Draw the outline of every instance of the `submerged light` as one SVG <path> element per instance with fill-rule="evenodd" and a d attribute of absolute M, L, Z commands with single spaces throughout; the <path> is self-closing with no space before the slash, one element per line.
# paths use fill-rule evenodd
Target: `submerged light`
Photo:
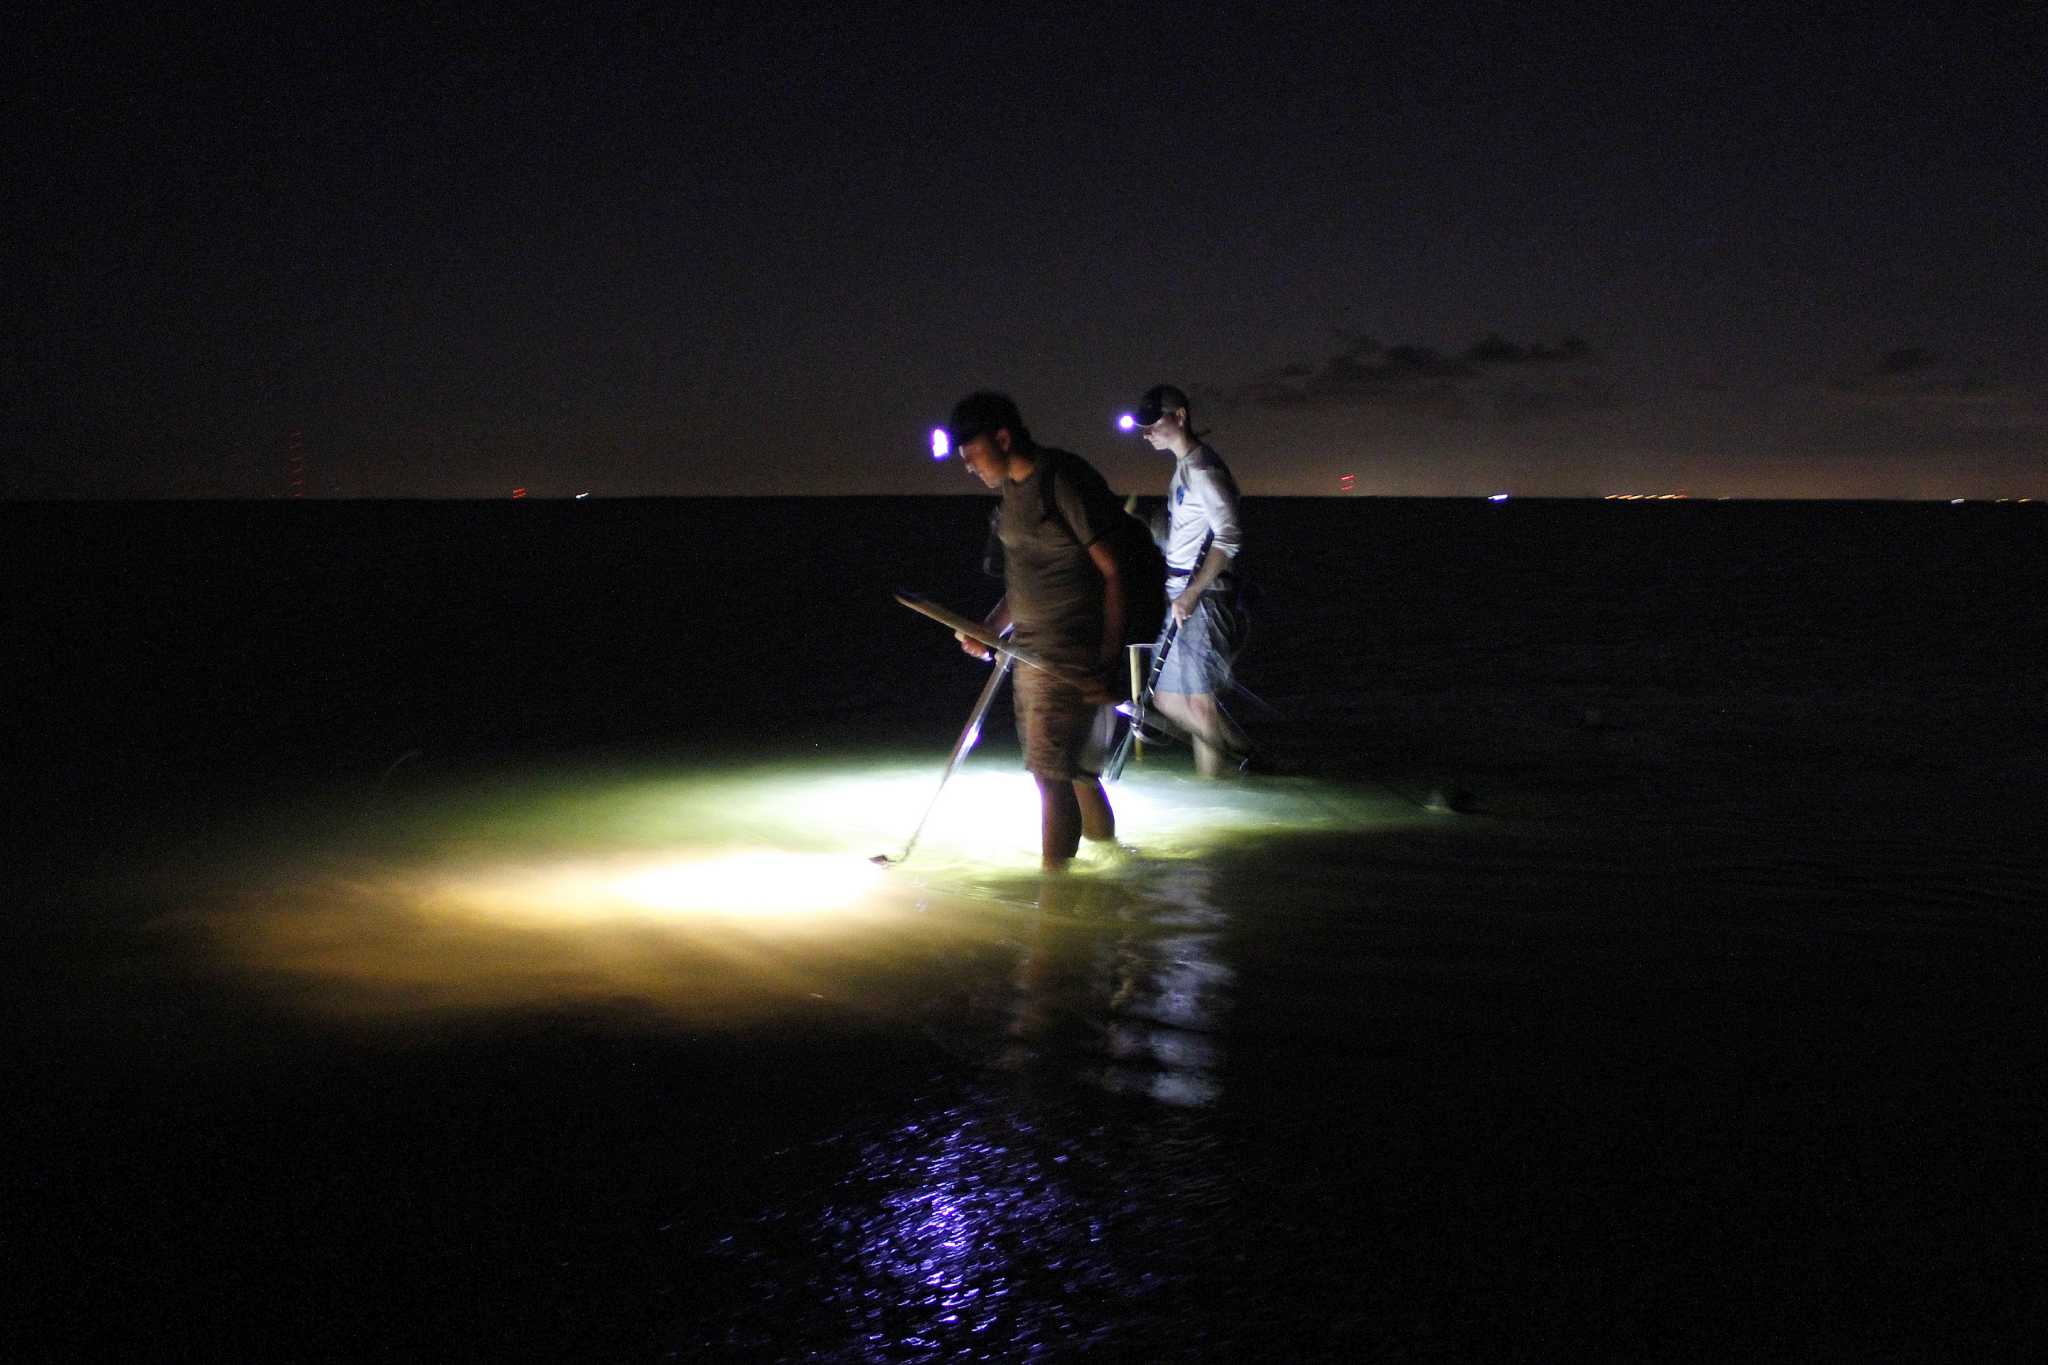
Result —
<path fill-rule="evenodd" d="M 806 760 L 729 769 L 549 770 L 430 792 L 355 823 L 281 829 L 289 848 L 253 842 L 226 855 L 257 879 L 219 883 L 178 916 L 209 955 L 261 982 L 289 982 L 292 1008 L 403 1021 L 437 1010 L 528 1012 L 581 1002 L 630 1003 L 719 1026 L 904 982 L 921 991 L 926 965 L 1013 941 L 1009 910 L 1043 911 L 1038 791 L 1008 760 L 967 762 L 932 810 L 934 771 L 921 757 L 916 763 Z M 1435 818 L 1404 800 L 1315 784 L 1263 788 L 1190 782 L 1158 767 L 1127 773 L 1114 798 L 1118 813 L 1143 840 L 1142 858 L 1116 844 L 1083 848 L 1078 879 L 1179 915 L 1211 915 L 1202 869 L 1222 845 L 1293 829 L 1354 834 Z M 1207 1103 L 1208 1071 L 1185 1071 L 1151 1045 L 1160 1064 L 1107 1083 L 1142 1088 L 1167 1103 Z M 873 864 L 869 854 L 908 830 L 928 812 L 914 877 Z"/>
<path fill-rule="evenodd" d="M 951 444 L 949 436 L 945 428 L 941 427 L 934 427 L 931 433 L 931 441 L 932 459 L 937 460 L 945 460 L 951 453 Z"/>

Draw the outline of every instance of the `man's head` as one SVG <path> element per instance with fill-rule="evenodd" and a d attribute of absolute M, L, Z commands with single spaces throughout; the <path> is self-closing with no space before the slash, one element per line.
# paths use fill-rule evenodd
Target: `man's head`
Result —
<path fill-rule="evenodd" d="M 1192 436 L 1188 397 L 1177 386 L 1162 384 L 1147 389 L 1135 411 L 1127 415 L 1119 424 L 1127 429 L 1139 431 L 1155 449 L 1175 449 L 1182 440 Z"/>
<path fill-rule="evenodd" d="M 978 390 L 959 401 L 954 407 L 946 430 L 952 446 L 966 466 L 990 488 L 999 488 L 1007 472 L 1011 455 L 1031 452 L 1032 440 L 1014 401 L 1004 393 Z"/>

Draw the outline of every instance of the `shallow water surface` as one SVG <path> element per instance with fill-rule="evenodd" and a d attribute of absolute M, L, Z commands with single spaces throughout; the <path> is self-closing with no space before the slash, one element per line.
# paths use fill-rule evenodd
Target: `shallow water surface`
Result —
<path fill-rule="evenodd" d="M 854 756 L 713 769 L 500 767 L 385 787 L 366 802 L 196 813 L 164 862 L 96 886 L 114 954 L 84 949 L 29 1008 L 42 1041 L 34 1189 L 58 1229 L 43 1281 L 59 1314 L 118 1291 L 163 1342 L 238 1340 L 251 1349 L 603 1350 L 681 1358 L 898 1360 L 1070 1358 L 1091 1349 L 1167 1358 L 1390 1349 L 1492 1354 L 1652 1351 L 1713 1341 L 1877 1342 L 1872 1296 L 1909 1290 L 1932 1254 L 1971 1259 L 1970 1299 L 1997 1319 L 2000 1227 L 1984 1213 L 2023 1174 L 2010 1075 L 2029 1008 L 2013 961 L 2038 863 L 1959 883 L 1896 842 L 1632 822 L 1604 837 L 1539 819 L 1432 814 L 1376 785 L 1299 778 L 1203 785 L 1169 766 L 1136 770 L 1116 791 L 1125 838 L 1052 880 L 1035 873 L 1031 786 L 1004 754 L 975 761 L 948 787 L 910 863 L 878 867 L 867 850 L 897 848 L 939 776 L 930 764 Z M 1691 1306 L 1710 1293 L 1757 1316 L 1712 1321 Z"/>
<path fill-rule="evenodd" d="M 1120 840 L 1054 880 L 1036 872 L 1034 795 L 1000 715 L 902 865 L 883 866 L 915 829 L 981 675 L 887 596 L 903 580 L 967 607 L 979 586 L 946 536 L 976 508 L 872 501 L 851 530 L 838 506 L 37 510 L 9 565 L 48 649 L 20 665 L 30 704 L 3 993 L 14 1043 L 5 1224 L 26 1298 L 10 1358 L 596 1358 L 698 1360 L 2024 1358 L 2036 1337 L 2041 935 L 2042 659 L 2023 634 L 2048 578 L 2036 525 L 1941 509 L 1267 505 L 1266 604 L 1248 666 L 1258 729 L 1295 775 L 1204 785 L 1162 751 L 1116 789 Z M 661 599 L 665 554 L 737 583 L 767 527 L 795 524 L 841 573 L 766 584 L 819 605 L 835 639 L 720 594 Z M 1445 789 L 1470 792 L 1468 814 L 1425 809 Z"/>

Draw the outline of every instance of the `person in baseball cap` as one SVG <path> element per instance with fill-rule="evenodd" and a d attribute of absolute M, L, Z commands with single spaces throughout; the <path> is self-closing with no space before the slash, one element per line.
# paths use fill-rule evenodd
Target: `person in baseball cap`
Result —
<path fill-rule="evenodd" d="M 1250 753 L 1249 742 L 1218 700 L 1235 686 L 1233 668 L 1248 628 L 1239 558 L 1242 547 L 1238 488 L 1226 463 L 1193 427 L 1188 395 L 1175 384 L 1155 384 L 1144 392 L 1135 409 L 1119 418 L 1119 429 L 1139 432 L 1152 447 L 1175 459 L 1169 480 L 1163 545 L 1167 566 L 1170 642 L 1163 633 L 1155 648 L 1167 650 L 1152 696 L 1153 704 L 1192 735 L 1198 774 L 1211 777 L 1244 770 Z"/>
<path fill-rule="evenodd" d="M 1100 780 L 1115 720 L 1114 705 L 1127 675 L 1122 665 L 1126 645 L 1152 637 L 1162 613 L 1163 565 L 1149 538 L 1095 469 L 1078 455 L 1036 444 L 1014 401 L 1001 392 L 981 390 L 961 398 L 933 440 L 936 455 L 941 434 L 965 467 L 1001 498 L 991 520 L 1004 577 L 1004 596 L 984 619 L 993 632 L 1011 629 L 1018 650 L 1045 662 L 1048 668 L 1020 667 L 1012 676 L 1013 700 L 1026 763 L 1040 790 L 1042 864 L 1049 870 L 1063 869 L 1076 853 L 1082 837 L 1107 842 L 1115 838 L 1115 818 Z M 989 657 L 987 645 L 960 635 L 961 648 L 978 657 Z"/>
<path fill-rule="evenodd" d="M 1165 415 L 1178 411 L 1186 412 L 1190 405 L 1186 394 L 1178 387 L 1168 384 L 1158 384 L 1145 391 L 1137 407 L 1119 419 L 1119 427 L 1126 431 L 1151 427 L 1160 422 Z"/>

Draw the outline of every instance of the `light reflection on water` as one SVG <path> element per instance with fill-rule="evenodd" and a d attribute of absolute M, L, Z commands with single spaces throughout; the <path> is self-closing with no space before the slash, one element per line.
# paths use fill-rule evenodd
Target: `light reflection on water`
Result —
<path fill-rule="evenodd" d="M 1006 1065 L 1019 1066 L 1069 1060 L 1080 1075 L 1111 1092 L 1144 1095 L 1166 1104 L 1197 1107 L 1216 1097 L 1221 1027 L 1233 974 L 1216 956 L 1225 916 L 1206 899 L 1212 875 L 1201 866 L 1166 864 L 1132 878 L 1144 889 L 1141 895 L 1116 895 L 1126 887 L 1055 886 L 1047 889 L 1052 905 L 1043 906 L 1015 976 L 1016 997 L 1007 1028 Z M 1079 907 L 1092 900 L 1102 909 L 1078 922 L 1056 899 L 1062 895 Z"/>
<path fill-rule="evenodd" d="M 927 1027 L 970 1066 L 958 1087 L 898 1118 L 830 1140 L 851 1149 L 845 1173 L 817 1199 L 762 1208 L 746 1233 L 721 1239 L 717 1254 L 741 1265 L 754 1288 L 757 1340 L 788 1340 L 788 1315 L 822 1324 L 806 1358 L 875 1361 L 1066 1358 L 1135 1334 L 1161 1341 L 1175 1329 L 1152 1315 L 1185 1279 L 1187 1247 L 1213 1244 L 1228 1183 L 1218 1141 L 1203 1114 L 1222 1096 L 1223 1032 L 1234 974 L 1222 957 L 1227 915 L 1212 900 L 1213 876 L 1199 865 L 1160 863 L 1110 881 L 1074 878 L 1046 883 L 1007 978 L 988 983 Z M 801 1285 L 786 1282 L 792 1265 L 808 1271 Z"/>
<path fill-rule="evenodd" d="M 1209 901 L 1200 860 L 1223 840 L 1277 830 L 1383 827 L 1400 816 L 1342 789 L 1301 786 L 1256 790 L 1137 775 L 1115 790 L 1126 846 L 1089 850 L 1074 876 L 1044 884 L 1035 871 L 1035 790 L 1010 764 L 967 769 L 948 789 L 909 865 L 881 869 L 870 857 L 897 848 L 930 794 L 931 767 L 821 762 L 805 766 L 595 777 L 539 773 L 435 792 L 339 821 L 327 810 L 274 824 L 268 837 L 219 842 L 172 873 L 173 917 L 213 967 L 271 985 L 292 1008 L 365 1020 L 413 1018 L 423 1011 L 502 1011 L 587 1002 L 624 1002 L 726 1028 L 820 1001 L 886 1014 L 919 1014 L 965 962 L 1016 960 L 1017 1000 L 1004 1007 L 1014 1051 L 1084 1048 L 1102 1086 L 1184 1104 L 1204 1103 L 1213 1088 L 1212 998 L 1228 984 L 1211 951 L 1223 914 Z M 1115 997 L 1117 1011 L 1075 1010 L 1063 1001 Z"/>
<path fill-rule="evenodd" d="M 818 1228 L 831 1246 L 844 1277 L 820 1287 L 854 1324 L 862 1355 L 871 1358 L 939 1358 L 979 1339 L 992 1350 L 1085 1339 L 1086 1328 L 1069 1307 L 1073 1298 L 1118 1287 L 1120 1280 L 1104 1235 L 1118 1212 L 1079 1194 L 1068 1171 L 1075 1154 L 1045 1147 L 1028 1126 L 1002 1111 L 952 1108 L 908 1124 L 865 1146 L 844 1191 L 851 1198 L 826 1210 Z M 1059 1286 L 1058 1295 L 1041 1292 L 1048 1283 Z"/>
<path fill-rule="evenodd" d="M 816 767 L 633 779 L 501 781 L 488 793 L 432 793 L 351 823 L 289 822 L 263 847 L 222 848 L 178 871 L 185 927 L 213 966 L 265 984 L 296 1009 L 399 1025 L 435 1010 L 482 1014 L 631 1001 L 664 1020 L 743 1032 L 788 1013 L 904 1031 L 933 1045 L 931 1083 L 823 1139 L 827 1184 L 765 1172 L 759 1209 L 707 1249 L 737 1277 L 732 1320 L 691 1349 L 784 1355 L 802 1337 L 804 1358 L 897 1361 L 1066 1358 L 1097 1342 L 1170 1341 L 1195 1258 L 1229 1244 L 1230 1173 L 1214 1123 L 1229 1095 L 1227 1038 L 1237 977 L 1229 946 L 1247 883 L 1220 884 L 1210 856 L 1233 839 L 1290 831 L 1371 833 L 1413 816 L 1336 787 L 1212 785 L 1139 773 L 1115 792 L 1125 846 L 1093 850 L 1068 877 L 1035 872 L 1035 792 L 1015 770 L 968 772 L 940 807 L 911 865 L 879 869 L 868 857 L 896 845 L 929 794 L 930 768 Z"/>
<path fill-rule="evenodd" d="M 1218 1224 L 1230 1194 L 1221 1144 L 1197 1115 L 1178 1110 L 1102 1108 L 1123 1102 L 987 1079 L 926 1103 L 879 1131 L 849 1135 L 846 1172 L 816 1197 L 762 1208 L 742 1230 L 719 1238 L 714 1251 L 743 1286 L 721 1340 L 741 1348 L 772 1343 L 805 1359 L 877 1361 L 1071 1358 L 1093 1345 L 1171 1336 L 1167 1305 L 1187 1278 L 1194 1247 L 1217 1246 Z"/>

